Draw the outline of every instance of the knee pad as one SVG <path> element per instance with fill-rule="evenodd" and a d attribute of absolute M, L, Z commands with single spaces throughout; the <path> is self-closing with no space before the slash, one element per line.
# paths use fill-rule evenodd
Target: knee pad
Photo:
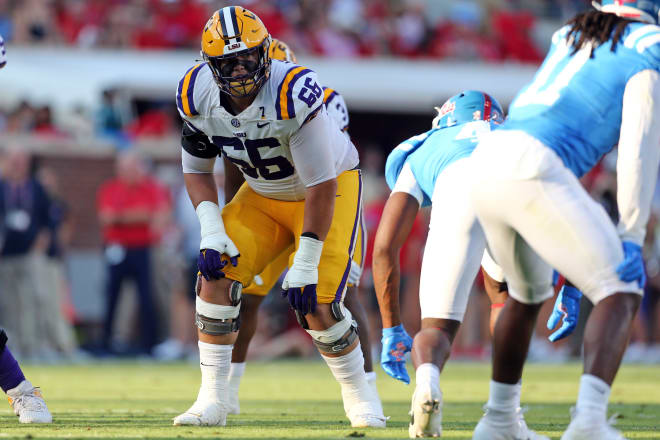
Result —
<path fill-rule="evenodd" d="M 0 354 L 3 352 L 7 342 L 8 338 L 6 333 L 4 329 L 0 328 Z"/>
<path fill-rule="evenodd" d="M 205 301 L 198 296 L 196 298 L 196 305 L 195 324 L 202 333 L 214 336 L 223 335 L 238 331 L 240 324 L 240 311 L 242 290 L 242 286 L 240 282 L 235 281 L 230 285 L 229 296 L 232 305 L 228 306 L 215 304 Z"/>
<path fill-rule="evenodd" d="M 314 343 L 320 351 L 327 353 L 336 353 L 341 351 L 348 347 L 355 341 L 358 336 L 357 326 L 353 321 L 351 313 L 340 303 L 333 303 L 332 309 L 334 318 L 338 319 L 336 313 L 341 313 L 341 320 L 326 330 L 306 330 L 312 337 Z"/>
<path fill-rule="evenodd" d="M 349 313 L 350 320 L 352 321 L 354 326 L 357 328 L 357 322 L 353 320 L 350 314 L 343 304 L 343 302 L 335 302 L 330 303 L 331 309 L 331 315 L 338 321 L 342 321 L 345 316 L 345 311 Z M 307 321 L 305 317 L 302 313 L 297 310 L 294 310 L 295 315 L 298 322 L 304 330 L 309 330 L 309 326 Z"/>

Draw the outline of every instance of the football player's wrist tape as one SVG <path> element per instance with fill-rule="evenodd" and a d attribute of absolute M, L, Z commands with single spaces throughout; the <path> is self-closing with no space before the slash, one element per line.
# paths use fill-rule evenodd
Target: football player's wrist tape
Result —
<path fill-rule="evenodd" d="M 305 267 L 310 267 L 317 268 L 319 264 L 323 247 L 323 241 L 318 240 L 309 237 L 301 236 L 299 240 L 299 247 L 294 257 L 293 264 L 294 265 Z"/>
<path fill-rule="evenodd" d="M 200 250 L 205 249 L 214 249 L 222 252 L 222 246 L 219 242 L 226 234 L 221 214 L 220 208 L 217 204 L 210 201 L 203 201 L 197 205 L 196 212 L 200 223 L 201 231 L 201 237 Z"/>

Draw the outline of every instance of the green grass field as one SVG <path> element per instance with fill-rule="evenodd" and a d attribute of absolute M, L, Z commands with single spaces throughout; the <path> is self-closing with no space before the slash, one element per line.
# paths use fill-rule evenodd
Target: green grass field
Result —
<path fill-rule="evenodd" d="M 398 439 L 407 438 L 408 411 L 412 388 L 391 379 L 378 369 L 378 383 L 386 414 L 391 417 L 385 430 L 351 428 L 343 414 L 339 388 L 322 362 L 298 362 L 248 363 L 241 391 L 242 415 L 229 417 L 227 427 L 210 427 L 196 428 L 171 426 L 171 418 L 189 407 L 195 397 L 199 381 L 199 368 L 192 364 L 117 363 L 69 366 L 28 366 L 25 373 L 33 383 L 40 386 L 54 417 L 54 424 L 45 426 L 20 425 L 7 404 L 0 411 L 0 438 L 38 439 L 113 438 L 188 439 L 199 438 L 255 439 L 288 438 L 340 439 L 357 437 Z M 528 365 L 523 380 L 523 405 L 529 408 L 526 417 L 529 425 L 557 440 L 569 421 L 569 409 L 576 397 L 580 366 L 574 365 Z M 636 366 L 624 365 L 612 391 L 610 414 L 619 413 L 617 426 L 631 439 L 660 439 L 660 368 L 656 366 Z M 489 365 L 450 362 L 440 381 L 444 395 L 444 438 L 469 439 L 487 398 Z"/>

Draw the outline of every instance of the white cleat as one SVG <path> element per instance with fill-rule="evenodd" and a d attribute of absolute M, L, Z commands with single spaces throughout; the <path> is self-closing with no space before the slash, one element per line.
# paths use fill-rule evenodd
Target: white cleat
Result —
<path fill-rule="evenodd" d="M 439 388 L 433 389 L 430 388 L 423 390 L 416 387 L 412 400 L 411 410 L 409 414 L 411 417 L 409 425 L 409 438 L 430 437 L 440 437 L 442 433 L 442 393 Z"/>
<path fill-rule="evenodd" d="M 572 408 L 572 419 L 568 427 L 562 436 L 560 440 L 627 440 L 619 431 L 611 427 L 604 417 L 579 414 Z"/>
<path fill-rule="evenodd" d="M 482 417 L 476 427 L 473 434 L 473 440 L 551 440 L 547 437 L 536 433 L 528 428 L 523 416 L 524 411 L 519 407 L 516 411 L 515 416 L 511 418 L 512 422 L 508 423 L 493 419 L 491 410 L 486 409 L 486 413 Z"/>
<path fill-rule="evenodd" d="M 227 413 L 222 403 L 218 402 L 204 402 L 196 401 L 187 411 L 179 415 L 173 419 L 173 426 L 226 426 L 226 421 Z"/>
<path fill-rule="evenodd" d="M 19 418 L 19 423 L 52 423 L 52 416 L 38 388 L 34 387 L 28 380 L 24 380 L 16 387 L 7 391 L 8 399 L 11 406 L 15 413 Z"/>
<path fill-rule="evenodd" d="M 386 418 L 383 414 L 382 409 L 380 409 L 380 401 L 377 406 L 374 402 L 362 402 L 354 404 L 346 414 L 350 421 L 352 427 L 359 428 L 386 428 Z"/>

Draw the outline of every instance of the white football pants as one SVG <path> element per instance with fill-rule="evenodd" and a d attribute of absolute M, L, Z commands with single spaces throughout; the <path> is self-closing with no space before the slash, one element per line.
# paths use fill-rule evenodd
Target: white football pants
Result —
<path fill-rule="evenodd" d="M 422 318 L 436 318 L 462 321 L 467 305 L 470 291 L 483 258 L 484 268 L 490 276 L 498 281 L 503 281 L 503 272 L 495 262 L 485 252 L 486 240 L 482 229 L 477 220 L 475 212 L 469 197 L 469 157 L 452 163 L 443 170 L 436 180 L 432 198 L 432 209 L 428 236 L 424 252 L 421 273 L 419 298 Z"/>
<path fill-rule="evenodd" d="M 537 304 L 554 295 L 551 284 L 552 268 L 556 269 L 579 288 L 594 304 L 617 292 L 642 293 L 636 282 L 626 283 L 619 280 L 615 269 L 624 259 L 622 245 L 614 225 L 602 207 L 589 196 L 573 173 L 566 167 L 554 151 L 524 132 L 499 130 L 486 135 L 471 156 L 472 174 L 472 200 L 488 241 L 489 250 L 506 274 L 510 295 L 521 303 Z"/>

